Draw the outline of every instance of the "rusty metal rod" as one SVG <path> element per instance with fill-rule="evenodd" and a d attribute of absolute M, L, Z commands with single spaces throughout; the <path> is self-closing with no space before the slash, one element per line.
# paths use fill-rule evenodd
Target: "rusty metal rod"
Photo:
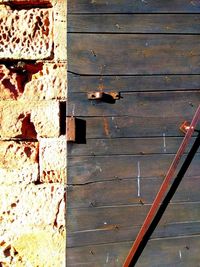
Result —
<path fill-rule="evenodd" d="M 151 234 L 155 228 L 155 226 L 152 228 L 152 223 L 157 220 L 157 224 L 160 219 L 164 211 L 159 214 L 160 208 L 165 210 L 169 202 L 169 198 L 172 194 L 173 190 L 174 191 L 172 187 L 169 188 L 171 180 L 172 180 L 181 158 L 185 151 L 187 146 L 189 143 L 196 126 L 200 119 L 200 104 L 193 118 L 189 128 L 176 154 L 172 163 L 158 192 L 152 205 L 142 226 L 131 249 L 130 250 L 128 255 L 122 267 L 131 267 L 135 265 Z M 191 162 L 200 144 L 200 133 L 198 136 L 179 172 L 174 182 L 176 186 L 175 190 L 176 190 L 180 182 Z"/>

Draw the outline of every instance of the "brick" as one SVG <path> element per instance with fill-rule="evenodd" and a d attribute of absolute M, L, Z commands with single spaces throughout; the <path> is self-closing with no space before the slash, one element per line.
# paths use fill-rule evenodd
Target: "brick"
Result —
<path fill-rule="evenodd" d="M 0 8 L 0 59 L 21 59 L 34 60 L 41 59 L 50 58 L 52 53 L 53 36 L 52 32 L 53 28 L 52 23 L 52 9 L 38 9 L 38 8 L 26 10 L 11 10 L 3 8 Z"/>
<path fill-rule="evenodd" d="M 40 137 L 58 137 L 60 133 L 59 116 L 59 103 L 55 101 L 14 101 L 16 100 L 9 101 L 5 101 L 1 100 L 0 103 L 0 138 L 15 138 L 36 139 Z"/>
<path fill-rule="evenodd" d="M 48 63 L 38 62 L 34 64 L 28 63 L 21 63 L 22 67 L 20 72 L 15 65 L 11 65 L 9 68 L 4 65 L 0 65 L 0 99 L 5 100 L 12 99 L 47 100 L 55 99 L 66 100 L 67 89 L 67 67 L 66 63 Z"/>
<path fill-rule="evenodd" d="M 67 1 L 59 0 L 57 0 L 55 5 L 54 8 L 54 54 L 55 60 L 61 60 L 66 61 L 67 59 Z"/>
<path fill-rule="evenodd" d="M 0 141 L 0 181 L 1 185 L 5 184 L 22 183 L 28 183 L 33 182 L 38 180 L 38 142 L 27 142 L 19 141 L 21 142 L 9 141 Z"/>
<path fill-rule="evenodd" d="M 40 150 L 39 154 L 40 162 L 39 161 L 40 167 L 40 181 L 44 183 L 65 183 L 66 181 L 66 163 L 67 159 L 66 150 L 66 140 L 65 136 L 63 136 L 59 138 L 55 138 L 41 139 L 40 142 Z"/>

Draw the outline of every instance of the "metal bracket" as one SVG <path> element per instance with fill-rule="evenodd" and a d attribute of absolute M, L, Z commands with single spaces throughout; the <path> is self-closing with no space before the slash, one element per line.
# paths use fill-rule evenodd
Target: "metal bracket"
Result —
<path fill-rule="evenodd" d="M 76 140 L 76 118 L 72 116 L 73 117 L 67 117 L 66 120 L 66 136 L 67 142 L 75 142 Z"/>
<path fill-rule="evenodd" d="M 185 134 L 186 134 L 190 127 L 190 123 L 188 121 L 184 121 L 181 125 L 180 127 L 180 131 L 184 133 Z"/>
<path fill-rule="evenodd" d="M 88 99 L 91 100 L 103 100 L 108 97 L 112 98 L 114 100 L 119 100 L 120 98 L 120 93 L 118 92 L 89 92 L 87 95 Z"/>
<path fill-rule="evenodd" d="M 181 124 L 180 128 L 180 132 L 181 130 L 185 135 L 190 128 L 190 127 L 195 131 L 193 132 L 198 132 L 199 134 L 200 131 L 197 129 L 192 128 L 192 126 L 190 126 L 191 123 L 187 121 L 185 121 Z"/>

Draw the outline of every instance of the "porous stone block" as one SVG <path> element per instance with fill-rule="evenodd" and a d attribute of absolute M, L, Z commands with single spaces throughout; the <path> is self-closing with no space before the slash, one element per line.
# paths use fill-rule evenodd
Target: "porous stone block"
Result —
<path fill-rule="evenodd" d="M 54 183 L 56 182 L 61 183 L 65 183 L 66 181 L 66 165 L 67 157 L 66 153 L 67 149 L 66 138 L 67 137 L 63 136 L 59 138 L 55 138 L 41 139 L 40 142 L 40 150 L 39 154 L 40 162 L 39 161 L 40 167 L 40 181 L 46 183 Z"/>
<path fill-rule="evenodd" d="M 56 230 L 50 227 L 47 229 L 35 228 L 30 231 L 22 232 L 20 230 L 20 235 L 12 241 L 8 242 L 3 241 L 0 247 L 0 261 L 2 267 L 28 267 L 26 266 L 35 267 L 66 267 L 66 236 L 65 231 Z"/>
<path fill-rule="evenodd" d="M 54 6 L 54 56 L 55 60 L 61 60 L 66 61 L 67 59 L 67 1 L 59 0 L 57 0 Z"/>
<path fill-rule="evenodd" d="M 67 67 L 66 63 L 48 63 L 38 62 L 34 64 L 28 63 L 21 63 L 21 67 L 20 71 L 16 68 L 20 68 L 19 63 L 16 67 L 14 64 L 7 67 L 4 65 L 0 65 L 0 100 L 17 99 L 42 100 L 47 100 L 56 99 L 65 100 L 67 96 Z"/>
<path fill-rule="evenodd" d="M 37 100 L 48 99 L 56 99 L 65 100 L 67 96 L 67 65 L 64 63 L 44 63 L 40 71 L 39 71 L 32 75 L 30 81 L 26 83 L 22 97 L 24 99 L 33 99 Z"/>
<path fill-rule="evenodd" d="M 51 9 L 38 9 L 38 8 L 26 10 L 15 10 L 0 8 L 0 59 L 22 59 L 33 60 L 50 58 L 52 54 L 53 40 L 53 18 Z"/>
<path fill-rule="evenodd" d="M 34 182 L 38 180 L 38 153 L 39 155 L 38 146 L 38 142 L 29 142 L 21 141 L 17 142 L 13 141 L 0 141 L 0 185 L 19 183 L 27 183 Z"/>
<path fill-rule="evenodd" d="M 58 137 L 60 133 L 59 110 L 59 103 L 55 101 L 14 101 L 5 101 L 1 100 L 0 103 L 0 138 L 16 138 L 37 139 L 40 137 Z"/>
<path fill-rule="evenodd" d="M 57 1 L 55 0 L 50 1 L 52 0 L 0 0 L 0 4 L 5 4 L 16 5 L 20 5 L 24 4 L 22 5 L 34 6 L 43 5 L 41 6 L 45 5 L 49 5 L 47 6 L 51 5 L 52 1 Z"/>
<path fill-rule="evenodd" d="M 64 263 L 65 257 L 64 253 L 65 249 L 65 236 L 64 232 L 65 226 L 65 208 L 66 204 L 65 193 L 65 188 L 61 185 L 57 184 L 51 185 L 35 185 L 31 184 L 26 186 L 0 186 L 0 192 L 1 196 L 0 201 L 0 263 L 11 264 L 6 266 L 38 266 L 42 267 L 65 266 L 59 263 Z M 20 265 L 14 265 L 15 263 Z"/>

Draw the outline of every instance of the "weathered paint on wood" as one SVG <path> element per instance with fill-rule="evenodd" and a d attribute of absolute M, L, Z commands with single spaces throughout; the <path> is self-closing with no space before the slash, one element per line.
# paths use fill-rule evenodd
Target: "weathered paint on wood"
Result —
<path fill-rule="evenodd" d="M 136 266 L 137 267 L 177 267 L 182 267 L 197 266 L 200 261 L 200 255 L 199 251 L 200 243 L 200 236 L 190 236 L 175 238 L 171 238 L 152 240 L 150 241 Z M 100 267 L 104 266 L 115 267 L 121 267 L 126 255 L 128 252 L 133 242 L 121 242 L 119 243 L 106 244 L 98 245 L 93 245 L 74 248 L 69 248 L 67 258 L 67 266 L 71 267 L 74 266 Z M 180 250 L 181 252 L 181 258 L 180 255 Z"/>
<path fill-rule="evenodd" d="M 87 139 L 86 144 L 76 144 L 76 143 L 68 145 L 68 156 L 81 156 L 94 155 L 98 156 L 107 155 L 127 155 L 142 154 L 140 155 L 149 154 L 163 154 L 176 153 L 182 141 L 182 137 L 167 137 L 164 133 L 162 137 L 150 138 L 131 138 L 109 139 Z M 192 146 L 188 146 L 187 150 Z"/>
<path fill-rule="evenodd" d="M 185 114 L 180 115 L 176 117 L 169 117 L 167 116 L 163 117 L 162 114 L 159 114 L 155 117 L 150 117 L 148 114 L 144 117 L 135 117 L 131 116 L 119 117 L 86 117 L 80 118 L 86 121 L 86 136 L 87 140 L 90 138 L 105 138 L 110 139 L 108 138 L 142 137 L 153 137 L 158 136 L 163 137 L 163 134 L 167 136 L 183 136 L 179 129 L 182 122 L 186 120 L 190 121 L 192 118 L 192 114 L 189 115 L 184 113 Z"/>
<path fill-rule="evenodd" d="M 121 98 L 114 103 L 107 103 L 100 101 L 92 100 L 88 100 L 86 93 L 74 93 L 69 96 L 68 114 L 78 116 L 124 116 L 124 117 L 128 116 L 141 117 L 139 118 L 148 117 L 150 118 L 155 117 L 162 115 L 163 121 L 167 117 L 180 117 L 184 115 L 192 117 L 195 111 L 199 104 L 200 100 L 200 91 L 174 92 L 155 92 L 121 93 Z"/>
<path fill-rule="evenodd" d="M 68 85 L 69 93 L 78 92 L 85 92 L 102 90 L 103 91 L 118 91 L 122 92 L 147 91 L 169 91 L 196 90 L 200 89 L 200 75 L 170 75 L 148 76 L 88 76 L 84 76 L 76 75 L 69 73 L 68 76 Z"/>
<path fill-rule="evenodd" d="M 111 230 L 117 230 L 115 226 L 124 227 L 131 227 L 140 226 L 150 207 L 150 205 L 144 205 L 126 205 L 116 206 L 100 207 L 94 208 L 96 207 L 85 208 L 69 209 L 69 216 L 67 224 L 70 232 L 79 232 L 93 230 Z M 174 223 L 179 222 L 193 222 L 198 221 L 198 216 L 200 215 L 199 202 L 194 203 L 183 203 L 169 204 L 165 214 L 161 222 L 167 223 L 172 222 Z"/>
<path fill-rule="evenodd" d="M 132 241 L 136 238 L 141 226 L 129 227 L 124 228 L 116 225 L 111 225 L 109 230 L 99 229 L 101 230 L 91 230 L 73 233 L 69 234 L 68 239 L 69 241 L 67 246 L 71 247 L 102 244 L 118 242 L 125 242 Z M 169 222 L 160 224 L 152 236 L 152 239 L 158 238 L 177 237 L 184 236 L 187 231 L 187 235 L 192 235 L 199 234 L 200 228 L 200 222 L 178 222 L 174 223 Z M 137 214 L 134 215 L 137 216 Z"/>
<path fill-rule="evenodd" d="M 139 180 L 139 184 L 140 188 L 138 188 L 138 180 L 137 178 L 118 180 L 116 179 L 112 181 L 100 182 L 90 184 L 82 185 L 71 186 L 68 191 L 68 198 L 71 200 L 68 206 L 70 208 L 79 208 L 94 207 L 122 205 L 145 204 L 151 204 L 153 201 L 159 188 L 160 188 L 162 182 L 162 178 L 150 178 L 146 179 L 141 177 Z M 173 199 L 173 202 L 191 202 L 200 201 L 199 187 L 200 181 L 199 177 L 185 177 L 180 185 L 178 190 Z"/>
<path fill-rule="evenodd" d="M 200 99 L 200 61 L 199 54 L 200 48 L 199 23 L 200 2 L 183 0 L 163 1 L 158 0 L 136 1 L 75 0 L 68 3 L 69 18 L 68 23 L 69 36 L 68 41 L 69 75 L 69 100 L 68 115 L 73 115 L 86 121 L 86 144 L 69 144 L 68 149 L 68 217 L 67 221 L 68 237 L 68 245 L 67 266 L 88 267 L 121 267 L 126 256 L 171 162 L 183 136 L 179 129 L 181 123 L 185 120 L 190 121 Z M 200 239 L 199 233 L 200 229 L 200 202 L 198 190 L 199 186 L 199 153 L 193 162 L 155 232 L 136 266 L 147 267 L 179 267 L 198 266 L 200 259 L 199 253 Z M 114 103 L 103 103 L 87 100 L 87 91 L 120 91 L 122 98 Z"/>
<path fill-rule="evenodd" d="M 196 34 L 200 33 L 200 14 L 136 14 L 126 14 L 122 15 L 116 14 L 109 14 L 103 15 L 93 14 L 89 15 L 68 15 L 68 32 L 95 33 L 149 33 L 167 33 L 192 34 Z"/>
<path fill-rule="evenodd" d="M 95 182 L 100 181 L 104 181 L 112 179 L 117 179 L 138 178 L 138 161 L 140 164 L 140 169 L 141 177 L 146 178 L 155 177 L 159 177 L 164 178 L 165 174 L 171 163 L 174 156 L 174 154 L 152 154 L 148 155 L 128 155 L 106 156 L 79 156 L 68 158 L 68 184 L 81 184 Z M 191 168 L 189 168 L 186 175 L 189 176 L 199 176 L 199 164 L 200 154 L 198 153 L 195 157 L 192 163 Z"/>
<path fill-rule="evenodd" d="M 69 63 L 68 67 L 69 71 L 79 74 L 99 74 L 103 75 L 110 74 L 114 75 L 121 74 L 127 75 L 138 74 L 200 74 L 200 57 L 199 53 L 200 47 L 200 35 L 183 35 L 133 34 L 72 34 L 74 33 L 68 35 L 69 59 Z"/>
<path fill-rule="evenodd" d="M 139 0 L 134 1 L 130 0 L 101 0 L 95 1 L 97 0 L 72 0 L 74 1 L 69 1 L 68 6 L 68 13 L 186 13 L 200 13 L 200 2 L 197 0 L 173 0 L 169 1 L 157 0 L 150 0 L 152 1 L 147 0 L 143 1 Z"/>

